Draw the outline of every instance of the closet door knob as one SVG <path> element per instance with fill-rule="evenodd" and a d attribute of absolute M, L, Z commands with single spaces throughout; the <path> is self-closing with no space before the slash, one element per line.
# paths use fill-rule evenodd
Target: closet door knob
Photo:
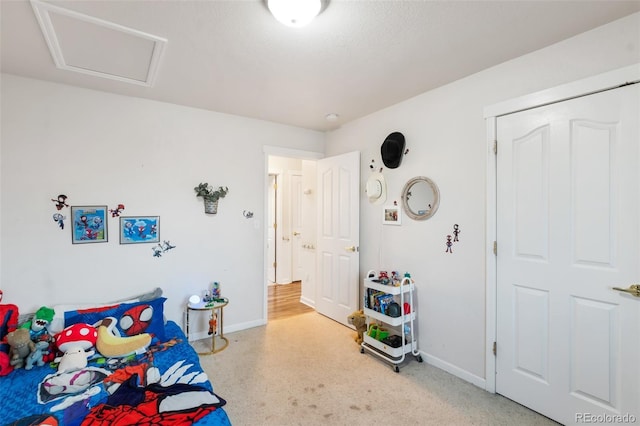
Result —
<path fill-rule="evenodd" d="M 613 287 L 613 290 L 615 290 L 628 293 L 636 297 L 640 297 L 640 284 L 633 284 L 628 287 L 630 288 L 625 289 L 617 287 Z"/>

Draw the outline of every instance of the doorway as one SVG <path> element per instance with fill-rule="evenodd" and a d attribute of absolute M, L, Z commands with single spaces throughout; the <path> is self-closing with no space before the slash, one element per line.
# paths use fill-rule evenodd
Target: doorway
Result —
<path fill-rule="evenodd" d="M 268 180 L 267 189 L 267 210 L 268 214 L 267 227 L 267 320 L 294 315 L 314 310 L 313 301 L 315 297 L 313 283 L 315 276 L 315 160 L 287 156 L 267 155 Z"/>
<path fill-rule="evenodd" d="M 278 208 L 282 213 L 282 222 L 274 227 L 274 241 L 278 255 L 276 261 L 277 275 L 275 283 L 290 284 L 293 280 L 291 248 L 294 242 L 300 250 L 297 262 L 300 279 L 300 302 L 311 307 L 321 314 L 346 325 L 348 315 L 359 307 L 359 239 L 360 153 L 356 151 L 327 158 L 318 153 L 271 147 L 265 147 L 265 195 L 269 192 L 270 174 L 279 174 L 277 189 Z M 292 187 L 296 188 L 301 226 L 299 232 L 292 227 L 290 218 L 285 218 L 284 213 L 290 210 L 283 194 L 289 194 Z M 301 161 L 300 185 L 296 185 L 296 173 L 291 173 L 293 185 L 283 184 L 281 178 L 286 178 L 291 161 Z M 269 247 L 265 252 L 264 320 L 268 321 L 268 255 L 272 251 Z M 269 228 L 272 224 L 267 222 L 268 212 L 265 216 L 265 227 Z M 289 272 L 290 276 L 283 276 L 282 271 Z M 267 209 L 267 196 L 265 196 L 265 212 Z M 287 262 L 287 266 L 280 264 L 280 260 Z M 265 245 L 268 232 L 265 228 Z"/>

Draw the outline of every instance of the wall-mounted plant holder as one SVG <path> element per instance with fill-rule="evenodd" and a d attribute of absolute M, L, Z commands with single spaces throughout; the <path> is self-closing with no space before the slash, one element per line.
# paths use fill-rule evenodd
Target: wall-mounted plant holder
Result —
<path fill-rule="evenodd" d="M 215 200 L 215 201 L 205 199 L 204 202 L 204 210 L 206 214 L 217 214 L 219 200 Z"/>
<path fill-rule="evenodd" d="M 218 204 L 220 198 L 224 198 L 228 192 L 228 187 L 224 187 L 220 186 L 215 190 L 212 186 L 207 183 L 201 183 L 196 187 L 194 189 L 197 197 L 202 197 L 204 201 L 204 205 L 205 213 L 210 214 L 217 214 Z"/>

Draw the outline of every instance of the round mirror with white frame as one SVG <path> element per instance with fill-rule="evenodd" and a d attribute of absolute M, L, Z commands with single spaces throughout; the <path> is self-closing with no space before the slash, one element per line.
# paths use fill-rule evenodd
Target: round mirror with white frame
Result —
<path fill-rule="evenodd" d="M 404 186 L 401 197 L 404 212 L 409 217 L 415 220 L 425 220 L 433 216 L 438 209 L 440 196 L 438 186 L 430 179 L 423 176 L 419 176 L 411 179 Z"/>

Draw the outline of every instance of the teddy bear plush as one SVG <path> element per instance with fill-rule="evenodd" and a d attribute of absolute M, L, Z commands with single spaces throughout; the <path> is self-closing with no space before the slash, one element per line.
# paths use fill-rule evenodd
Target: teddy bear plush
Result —
<path fill-rule="evenodd" d="M 7 341 L 10 346 L 10 365 L 16 368 L 22 368 L 25 364 L 25 360 L 31 352 L 35 350 L 35 343 L 31 341 L 29 329 L 19 328 L 7 334 Z"/>
<path fill-rule="evenodd" d="M 354 340 L 356 343 L 361 344 L 363 341 L 363 334 L 367 331 L 367 327 L 366 320 L 363 310 L 359 310 L 354 312 L 348 316 L 348 323 L 352 325 L 356 328 L 357 334 Z"/>

